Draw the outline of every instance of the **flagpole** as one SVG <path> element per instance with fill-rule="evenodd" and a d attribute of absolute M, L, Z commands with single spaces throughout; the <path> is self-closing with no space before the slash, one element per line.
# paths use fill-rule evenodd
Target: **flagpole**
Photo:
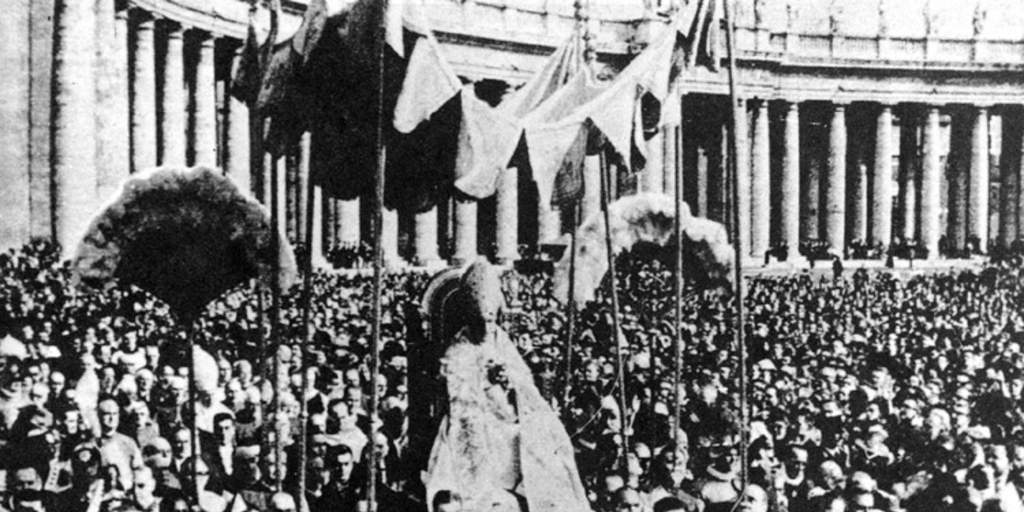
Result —
<path fill-rule="evenodd" d="M 675 207 L 676 268 L 675 277 L 675 299 L 673 321 L 675 335 L 673 341 L 673 394 L 674 398 L 673 409 L 672 438 L 673 442 L 678 443 L 678 434 L 680 426 L 680 409 L 683 401 L 679 391 L 682 366 L 682 306 L 684 286 L 683 271 L 684 267 L 682 206 L 684 198 L 683 181 L 683 170 L 678 158 L 673 162 Z M 678 154 L 678 137 L 673 129 L 673 139 L 671 143 L 677 145 L 677 156 Z"/>
<path fill-rule="evenodd" d="M 731 188 L 734 220 L 731 224 L 731 228 L 735 254 L 734 274 L 735 288 L 735 338 L 739 352 L 740 422 L 740 453 L 742 490 L 741 495 L 745 493 L 749 477 L 749 463 L 747 454 L 749 446 L 749 409 L 747 397 L 747 354 L 744 331 L 744 293 L 742 277 L 742 252 L 739 205 L 741 192 L 738 185 L 738 170 L 739 141 L 735 130 L 740 122 L 740 100 L 735 74 L 736 61 L 735 56 L 735 29 L 732 18 L 732 0 L 724 0 L 724 15 L 726 27 L 726 37 L 730 99 L 729 161 L 732 178 Z"/>
<path fill-rule="evenodd" d="M 283 440 L 283 423 L 281 419 L 281 395 L 283 386 L 280 378 L 281 366 L 280 308 L 282 291 L 277 277 L 280 271 L 280 237 L 279 222 L 280 217 L 279 198 L 278 177 L 279 171 L 276 159 L 270 158 L 270 182 L 271 243 L 271 250 L 274 254 L 274 266 L 273 270 L 274 282 L 271 288 L 270 339 L 274 351 L 273 376 L 273 426 L 276 437 L 274 449 L 275 479 L 275 492 L 282 492 L 284 473 L 280 470 L 280 461 L 284 459 Z M 281 7 L 280 0 L 271 0 L 271 29 L 266 46 L 267 55 L 263 63 L 269 62 L 269 55 L 272 51 L 279 25 Z M 264 121 L 260 119 L 261 126 Z"/>
<path fill-rule="evenodd" d="M 192 489 L 195 499 L 195 506 L 199 506 L 200 490 L 198 479 L 198 466 L 200 454 L 200 448 L 198 442 L 198 432 L 196 408 L 197 399 L 196 380 L 196 357 L 194 340 L 195 334 L 195 317 L 190 315 L 186 322 L 186 328 L 187 344 L 189 352 L 190 363 L 189 388 L 189 409 L 191 416 L 191 425 L 189 430 L 192 455 L 191 475 L 192 481 Z"/>
<path fill-rule="evenodd" d="M 576 309 L 575 297 L 576 269 L 577 231 L 581 223 L 581 209 L 580 200 L 578 196 L 573 204 L 572 216 L 573 220 L 572 235 L 570 246 L 569 279 L 569 287 L 567 305 L 567 322 L 564 354 L 565 358 L 565 373 L 562 406 L 563 417 L 567 422 L 570 418 L 569 402 L 572 380 L 572 348 L 575 331 Z M 574 72 L 579 72 L 581 67 L 589 63 L 589 53 L 586 49 L 589 34 L 584 24 L 584 7 L 583 0 L 576 0 L 574 4 L 575 32 L 575 63 L 577 68 Z"/>
<path fill-rule="evenodd" d="M 381 0 L 381 22 L 377 39 L 377 87 L 376 151 L 375 194 L 375 201 L 372 219 L 374 236 L 373 247 L 373 277 L 372 331 L 370 353 L 370 384 L 369 417 L 371 426 L 378 415 L 379 399 L 376 384 L 379 373 L 379 356 L 381 336 L 381 330 L 383 275 L 383 225 L 386 154 L 384 123 L 384 72 L 386 41 L 386 21 L 388 14 L 388 0 Z M 376 434 L 371 428 L 369 443 L 367 495 L 368 501 L 368 512 L 377 512 L 376 486 L 377 487 L 378 452 L 375 440 Z"/>
<path fill-rule="evenodd" d="M 299 438 L 300 436 L 298 487 L 296 491 L 296 503 L 302 504 L 305 499 L 305 492 L 307 476 L 306 462 L 307 458 L 307 449 L 308 407 L 306 393 L 309 387 L 308 364 L 308 353 L 313 331 L 310 324 L 311 318 L 312 283 L 313 267 L 313 228 L 315 183 L 311 176 L 307 176 L 305 219 L 305 252 L 302 305 L 304 331 L 304 337 L 300 348 L 301 388 L 299 395 L 300 405 Z M 307 165 L 304 171 L 311 172 Z M 302 512 L 306 511 L 306 507 L 301 507 Z"/>
<path fill-rule="evenodd" d="M 572 381 L 572 349 L 575 332 L 576 308 L 575 298 L 576 266 L 577 234 L 580 224 L 581 209 L 578 200 L 573 206 L 572 216 L 574 220 L 570 249 L 568 298 L 566 303 L 567 313 L 567 325 L 565 339 L 565 373 L 562 406 L 563 417 L 567 422 L 570 418 L 570 411 L 569 404 Z"/>
<path fill-rule="evenodd" d="M 623 348 L 620 343 L 619 310 L 619 303 L 617 289 L 617 276 L 615 266 L 615 259 L 611 234 L 609 205 L 610 201 L 610 169 L 604 149 L 600 153 L 601 181 L 601 199 L 605 228 L 605 236 L 612 305 L 612 342 L 615 348 L 617 371 L 617 385 L 619 389 L 620 423 L 620 436 L 622 437 L 623 447 L 621 458 L 621 468 L 624 478 L 628 478 L 627 454 L 629 447 L 629 438 L 627 428 L 627 406 L 625 376 L 625 367 L 623 355 Z"/>

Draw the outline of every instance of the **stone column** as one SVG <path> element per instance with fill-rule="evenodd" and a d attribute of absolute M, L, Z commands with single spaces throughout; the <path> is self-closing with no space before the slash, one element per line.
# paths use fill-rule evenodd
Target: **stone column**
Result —
<path fill-rule="evenodd" d="M 144 13 L 134 29 L 135 43 L 133 58 L 133 75 L 131 79 L 131 115 L 132 173 L 155 167 L 157 162 L 156 78 L 154 40 L 154 20 Z"/>
<path fill-rule="evenodd" d="M 834 250 L 841 254 L 845 251 L 846 193 L 847 133 L 845 113 L 845 104 L 834 104 L 830 126 L 828 173 L 825 185 L 825 238 Z"/>
<path fill-rule="evenodd" d="M 770 242 L 771 216 L 771 197 L 770 176 L 771 172 L 770 145 L 769 102 L 765 99 L 759 99 L 755 104 L 751 155 L 752 161 L 751 192 L 751 256 L 757 257 L 762 256 L 768 250 Z"/>
<path fill-rule="evenodd" d="M 414 246 L 415 264 L 419 266 L 436 266 L 440 261 L 438 250 L 438 209 L 435 207 L 427 211 L 415 215 Z"/>
<path fill-rule="evenodd" d="M 186 124 L 187 119 L 184 74 L 183 35 L 182 27 L 169 21 L 166 33 L 167 40 L 163 74 L 160 128 L 161 141 L 160 148 L 160 165 L 184 166 L 186 162 Z"/>
<path fill-rule="evenodd" d="M 724 224 L 731 234 L 730 225 L 729 206 L 731 202 L 731 198 L 728 192 L 729 180 L 727 169 L 728 161 L 727 157 L 728 153 L 727 127 L 720 118 L 705 119 L 705 123 L 711 124 L 706 131 L 707 179 L 707 218 Z M 729 115 L 727 110 L 725 115 Z"/>
<path fill-rule="evenodd" d="M 989 125 L 988 108 L 980 105 L 975 112 L 971 141 L 971 157 L 968 212 L 968 237 L 978 237 L 979 242 L 978 249 L 983 253 L 987 253 L 989 230 L 988 232 L 989 214 L 989 136 L 988 131 Z"/>
<path fill-rule="evenodd" d="M 452 259 L 454 264 L 459 265 L 474 261 L 478 255 L 477 246 L 477 204 L 475 200 L 464 200 L 460 198 L 454 198 L 454 253 Z"/>
<path fill-rule="evenodd" d="M 799 102 L 788 102 L 785 118 L 784 149 L 782 164 L 780 224 L 781 241 L 788 246 L 790 259 L 796 259 L 799 255 L 800 229 L 800 171 L 801 167 L 800 156 L 800 118 Z"/>
<path fill-rule="evenodd" d="M 802 134 L 803 144 L 801 149 L 805 159 L 802 166 L 803 177 L 801 191 L 801 220 L 800 231 L 802 240 L 822 238 L 821 222 L 823 215 L 821 191 L 822 187 L 822 179 L 827 172 L 823 165 L 820 145 L 827 142 L 820 139 L 820 130 L 812 124 L 808 124 L 806 132 Z"/>
<path fill-rule="evenodd" d="M 663 170 L 659 175 L 661 182 L 653 184 L 655 190 L 670 196 L 674 196 L 675 175 L 679 164 L 678 141 L 680 125 L 667 125 L 664 127 L 663 142 Z"/>
<path fill-rule="evenodd" d="M 519 259 L 518 248 L 518 168 L 504 168 L 500 173 L 496 196 L 496 258 L 499 263 L 507 264 Z"/>
<path fill-rule="evenodd" d="M 201 38 L 193 90 L 191 134 L 192 135 L 193 165 L 200 165 L 217 166 L 219 162 L 217 152 L 217 112 L 215 66 L 215 40 L 212 34 L 203 33 Z"/>
<path fill-rule="evenodd" d="M 277 199 L 276 203 L 278 208 L 278 225 L 281 233 L 289 239 L 294 246 L 295 242 L 294 231 L 290 229 L 289 217 L 288 190 L 288 180 L 289 168 L 287 156 L 281 156 L 274 161 L 273 165 L 276 165 L 276 189 Z"/>
<path fill-rule="evenodd" d="M 341 246 L 340 239 L 340 223 L 339 218 L 340 206 L 340 200 L 328 197 L 325 201 L 325 211 L 328 218 L 325 224 L 326 228 L 328 234 L 326 238 L 329 251 L 336 249 Z"/>
<path fill-rule="evenodd" d="M 231 177 L 240 188 L 248 193 L 252 191 L 252 177 L 250 167 L 250 151 L 249 112 L 247 106 L 233 97 L 229 91 L 225 94 L 225 101 L 228 111 L 225 117 L 227 124 L 225 132 L 227 140 L 224 146 L 224 166 L 226 174 Z M 234 54 L 232 70 L 237 70 L 240 64 L 242 47 Z"/>
<path fill-rule="evenodd" d="M 585 157 L 584 164 L 584 195 L 581 201 L 581 221 L 584 222 L 592 216 L 597 214 L 601 209 L 601 157 L 597 155 Z"/>
<path fill-rule="evenodd" d="M 855 161 L 851 183 L 854 188 L 851 192 L 850 213 L 850 227 L 849 240 L 856 240 L 862 243 L 866 243 L 868 239 L 869 205 L 869 173 L 867 164 L 862 154 Z"/>
<path fill-rule="evenodd" d="M 645 192 L 654 192 L 661 193 L 664 179 L 663 178 L 667 161 L 665 153 L 665 144 L 666 138 L 663 131 L 668 127 L 660 127 L 659 130 L 650 140 L 646 141 L 648 155 L 641 178 L 641 190 Z"/>
<path fill-rule="evenodd" d="M 286 224 L 289 238 L 297 244 L 301 239 L 299 236 L 299 227 L 301 222 L 299 190 L 300 177 L 295 155 L 290 152 L 282 158 L 285 169 L 285 181 L 283 191 L 285 198 Z"/>
<path fill-rule="evenodd" d="M 310 250 L 311 250 L 312 262 L 314 268 L 328 268 L 329 265 L 325 257 L 324 248 L 325 244 L 324 217 L 324 207 L 323 192 L 320 186 L 315 186 L 313 190 L 313 215 L 312 230 Z"/>
<path fill-rule="evenodd" d="M 1016 197 L 1017 205 L 1017 230 L 1016 239 L 1024 241 L 1024 115 L 1018 109 L 1011 118 L 1003 121 L 1004 131 L 1004 151 L 1014 155 L 1014 162 L 1017 175 L 1018 193 Z M 1013 125 L 1008 135 L 1005 131 L 1008 123 Z"/>
<path fill-rule="evenodd" d="M 53 210 L 55 239 L 61 246 L 65 257 L 72 254 L 79 239 L 84 233 L 95 211 L 97 186 L 96 160 L 95 77 L 94 73 L 96 16 L 92 3 L 75 0 L 61 0 L 57 2 L 54 57 L 54 88 L 52 148 L 54 206 Z"/>
<path fill-rule="evenodd" d="M 1000 228 L 999 232 L 1000 244 L 1004 247 L 1008 247 L 1018 239 L 1019 228 L 1018 223 L 1018 199 L 1021 194 L 1020 180 L 1021 162 L 1021 139 L 1024 128 L 1021 124 L 1022 119 L 1020 106 L 1012 106 L 1003 111 L 1002 121 L 1000 169 L 1001 179 L 1000 210 Z"/>
<path fill-rule="evenodd" d="M 882 105 L 879 111 L 877 119 L 875 141 L 875 153 L 872 180 L 870 215 L 870 231 L 869 242 L 873 245 L 880 243 L 887 247 L 891 243 L 892 225 L 892 186 L 893 128 L 892 107 L 888 105 Z"/>
<path fill-rule="evenodd" d="M 392 267 L 403 265 L 398 248 L 399 222 L 398 213 L 392 209 L 384 209 L 382 217 L 382 223 L 381 228 L 383 260 L 387 266 Z"/>
<path fill-rule="evenodd" d="M 5 11 L 0 18 L 0 41 L 5 49 L 0 58 L 0 111 L 0 174 L 0 251 L 20 247 L 29 240 L 31 231 L 31 178 L 31 143 L 30 139 L 32 119 L 31 102 L 31 59 L 30 50 L 31 2 L 17 1 L 5 5 Z"/>
<path fill-rule="evenodd" d="M 115 0 L 98 0 L 96 4 L 96 46 L 95 50 L 96 96 L 97 193 L 99 201 L 105 201 L 118 191 L 123 181 L 129 175 L 130 163 L 129 146 L 124 142 L 130 138 L 129 128 L 128 79 L 127 73 L 128 57 L 127 10 L 115 11 Z"/>
<path fill-rule="evenodd" d="M 300 140 L 297 167 L 298 182 L 296 188 L 297 206 L 296 204 L 297 231 L 296 229 L 298 239 L 304 246 L 307 239 L 307 233 L 306 229 L 309 204 L 309 183 L 311 179 L 311 168 L 310 164 L 311 160 L 311 134 L 308 132 L 304 132 Z"/>
<path fill-rule="evenodd" d="M 52 151 L 52 125 L 49 121 L 52 117 L 53 83 L 52 66 L 54 42 L 54 24 L 55 0 L 35 0 L 28 2 L 30 11 L 29 34 L 31 41 L 28 47 L 30 57 L 29 72 L 30 102 L 27 107 L 32 122 L 27 126 L 30 136 L 29 150 L 30 160 L 28 168 L 30 181 L 29 198 L 31 237 L 38 240 L 48 240 L 53 238 Z M 13 10 L 6 22 L 15 21 L 18 16 Z M 5 64 L 2 69 L 16 69 Z M 15 37 L 16 31 L 4 36 Z M 4 90 L 13 94 L 14 90 Z"/>
<path fill-rule="evenodd" d="M 942 175 L 941 157 L 941 140 L 940 111 L 938 106 L 929 106 L 926 115 L 923 137 L 923 157 L 921 178 L 921 215 L 919 222 L 920 242 L 927 248 L 930 259 L 939 257 L 938 244 L 940 236 L 940 191 Z"/>
<path fill-rule="evenodd" d="M 967 213 L 968 179 L 970 160 L 971 119 L 961 111 L 953 111 L 950 129 L 950 152 L 948 156 L 948 171 L 950 183 L 949 189 L 947 227 L 947 235 L 950 247 L 957 251 L 962 251 L 966 247 L 967 233 Z"/>
<path fill-rule="evenodd" d="M 900 126 L 899 190 L 899 210 L 901 214 L 902 236 L 904 240 L 916 239 L 917 225 L 917 184 L 919 163 L 917 134 L 919 121 L 917 113 L 912 111 L 908 108 L 903 114 Z"/>
<path fill-rule="evenodd" d="M 736 222 L 739 235 L 738 241 L 741 255 L 747 255 L 751 253 L 751 163 L 750 142 L 746 102 L 741 99 L 735 107 L 736 111 L 735 119 L 736 121 L 735 130 L 736 150 L 735 183 L 729 183 L 737 188 L 738 201 L 734 222 Z M 731 205 L 734 198 L 730 187 L 728 196 L 730 200 L 727 204 Z"/>
<path fill-rule="evenodd" d="M 359 247 L 361 240 L 361 202 L 359 198 L 349 200 L 338 200 L 338 239 L 337 244 L 342 247 Z"/>

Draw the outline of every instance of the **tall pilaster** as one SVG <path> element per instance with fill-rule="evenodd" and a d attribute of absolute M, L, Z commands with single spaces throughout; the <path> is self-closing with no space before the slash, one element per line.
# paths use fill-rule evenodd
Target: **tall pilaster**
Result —
<path fill-rule="evenodd" d="M 505 168 L 500 171 L 496 200 L 496 260 L 503 264 L 511 263 L 519 258 L 518 249 L 518 168 Z"/>
<path fill-rule="evenodd" d="M 770 132 L 768 100 L 762 99 L 755 103 L 751 157 L 752 161 L 751 192 L 751 256 L 763 255 L 768 249 L 770 244 L 771 223 L 770 152 Z"/>
<path fill-rule="evenodd" d="M 845 251 L 846 193 L 847 134 L 845 111 L 845 104 L 833 104 L 830 128 L 828 170 L 827 180 L 825 184 L 825 238 L 834 250 L 841 254 Z"/>
<path fill-rule="evenodd" d="M 142 13 L 134 29 L 135 41 L 132 63 L 133 75 L 130 80 L 131 90 L 131 131 L 132 173 L 155 167 L 157 162 L 157 129 L 156 84 L 154 33 L 154 21 L 148 14 Z"/>
<path fill-rule="evenodd" d="M 928 106 L 924 127 L 923 140 L 923 157 L 921 178 L 921 215 L 919 222 L 920 242 L 928 249 L 929 258 L 935 258 L 939 257 L 938 244 L 940 236 L 940 191 L 942 174 L 942 169 L 940 157 L 941 151 L 941 140 L 940 111 L 938 106 Z"/>
<path fill-rule="evenodd" d="M 5 12 L 0 18 L 0 42 L 5 50 L 0 56 L 0 115 L 0 127 L 0 220 L 0 251 L 20 247 L 29 240 L 31 228 L 30 189 L 31 149 L 30 132 L 32 121 L 31 102 L 31 58 L 30 51 L 31 1 L 16 1 L 5 5 Z"/>
<path fill-rule="evenodd" d="M 790 258 L 794 259 L 799 255 L 800 229 L 800 172 L 801 168 L 800 155 L 800 113 L 799 102 L 788 102 L 785 117 L 784 148 L 782 164 L 780 224 L 781 224 L 781 241 L 788 246 Z"/>
<path fill-rule="evenodd" d="M 94 212 L 97 188 L 95 131 L 96 127 L 94 59 L 95 55 L 95 13 L 93 3 L 74 0 L 62 0 L 57 3 L 54 57 L 53 145 L 52 150 L 54 197 L 54 235 L 66 256 L 74 251 L 79 237 L 83 235 Z"/>
<path fill-rule="evenodd" d="M 200 33 L 199 52 L 192 92 L 193 97 L 192 108 L 191 130 L 193 165 L 218 166 L 217 141 L 217 117 L 215 65 L 215 40 L 212 34 Z"/>
<path fill-rule="evenodd" d="M 454 254 L 452 258 L 453 263 L 458 265 L 474 261 L 477 257 L 477 202 L 471 199 L 465 200 L 457 197 L 454 201 Z"/>
<path fill-rule="evenodd" d="M 886 247 L 891 243 L 892 227 L 892 194 L 893 124 L 892 107 L 888 105 L 882 105 L 878 112 L 875 137 L 875 153 L 872 180 L 870 215 L 870 231 L 869 242 L 873 245 L 881 244 Z"/>
<path fill-rule="evenodd" d="M 225 171 L 241 189 L 247 192 L 252 192 L 252 178 L 250 168 L 249 114 L 247 106 L 236 99 L 228 92 L 225 99 L 228 111 L 225 117 L 227 124 L 225 132 L 227 140 L 224 146 L 224 165 Z M 235 71 L 241 63 L 241 52 L 243 51 L 240 47 L 233 57 L 233 77 Z"/>
<path fill-rule="evenodd" d="M 989 135 L 988 130 L 989 126 L 988 107 L 982 106 L 976 108 L 974 118 L 971 141 L 971 157 L 968 214 L 968 237 L 977 237 L 978 243 L 978 250 L 983 253 L 987 252 L 989 232 Z"/>
<path fill-rule="evenodd" d="M 1018 240 L 1019 228 L 1018 199 L 1021 194 L 1021 183 L 1020 179 L 1021 165 L 1021 139 L 1023 131 L 1021 109 L 1018 105 L 1004 109 L 1002 117 L 1001 138 L 1002 142 L 1000 162 L 1001 187 L 1000 202 L 1000 228 L 999 232 L 1000 244 L 1006 248 Z"/>
<path fill-rule="evenodd" d="M 187 142 L 186 135 L 187 121 L 185 79 L 184 75 L 183 28 L 176 23 L 168 22 L 165 32 L 166 39 L 165 54 L 163 62 L 163 81 L 161 85 L 162 93 L 160 115 L 160 148 L 159 159 L 160 165 L 184 166 L 186 162 L 186 152 Z"/>
<path fill-rule="evenodd" d="M 128 85 L 128 54 L 127 11 L 123 9 L 115 11 L 115 0 L 97 0 L 96 5 L 95 89 L 97 114 L 96 135 L 97 194 L 100 201 L 105 201 L 117 191 L 124 179 L 128 177 L 130 166 L 129 146 L 125 142 L 129 137 L 129 108 L 127 91 Z"/>
<path fill-rule="evenodd" d="M 415 215 L 414 245 L 415 263 L 420 266 L 432 266 L 437 265 L 440 261 L 438 250 L 438 209 L 435 207 L 427 211 Z"/>

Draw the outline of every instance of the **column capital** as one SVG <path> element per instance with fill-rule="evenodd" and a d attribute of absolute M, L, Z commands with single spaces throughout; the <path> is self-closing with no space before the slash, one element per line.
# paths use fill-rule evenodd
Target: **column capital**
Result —
<path fill-rule="evenodd" d="M 148 11 L 136 8 L 131 8 L 127 11 L 130 19 L 134 20 L 134 30 L 141 31 L 152 31 L 158 18 Z"/>
<path fill-rule="evenodd" d="M 190 34 L 204 46 L 213 46 L 219 37 L 217 34 L 201 29 L 193 28 L 189 28 Z"/>
<path fill-rule="evenodd" d="M 182 39 L 188 27 L 177 21 L 166 18 L 157 18 L 164 31 L 169 39 Z"/>

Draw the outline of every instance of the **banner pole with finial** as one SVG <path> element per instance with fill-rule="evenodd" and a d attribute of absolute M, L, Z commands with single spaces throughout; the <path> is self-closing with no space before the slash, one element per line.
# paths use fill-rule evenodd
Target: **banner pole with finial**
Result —
<path fill-rule="evenodd" d="M 747 454 L 749 446 L 749 407 L 747 393 L 747 354 L 744 329 L 744 293 L 742 277 L 742 254 L 744 249 L 741 240 L 741 225 L 745 224 L 740 217 L 740 191 L 738 183 L 739 171 L 738 160 L 740 140 L 737 136 L 737 128 L 740 124 L 741 106 L 735 72 L 736 65 L 735 50 L 735 28 L 732 17 L 732 0 L 722 0 L 724 4 L 724 19 L 726 27 L 726 37 L 730 99 L 729 134 L 729 165 L 732 177 L 731 186 L 733 221 L 731 225 L 732 235 L 735 252 L 734 272 L 735 286 L 735 337 L 739 354 L 740 422 L 740 452 L 742 493 L 745 493 L 749 478 L 749 462 Z"/>

